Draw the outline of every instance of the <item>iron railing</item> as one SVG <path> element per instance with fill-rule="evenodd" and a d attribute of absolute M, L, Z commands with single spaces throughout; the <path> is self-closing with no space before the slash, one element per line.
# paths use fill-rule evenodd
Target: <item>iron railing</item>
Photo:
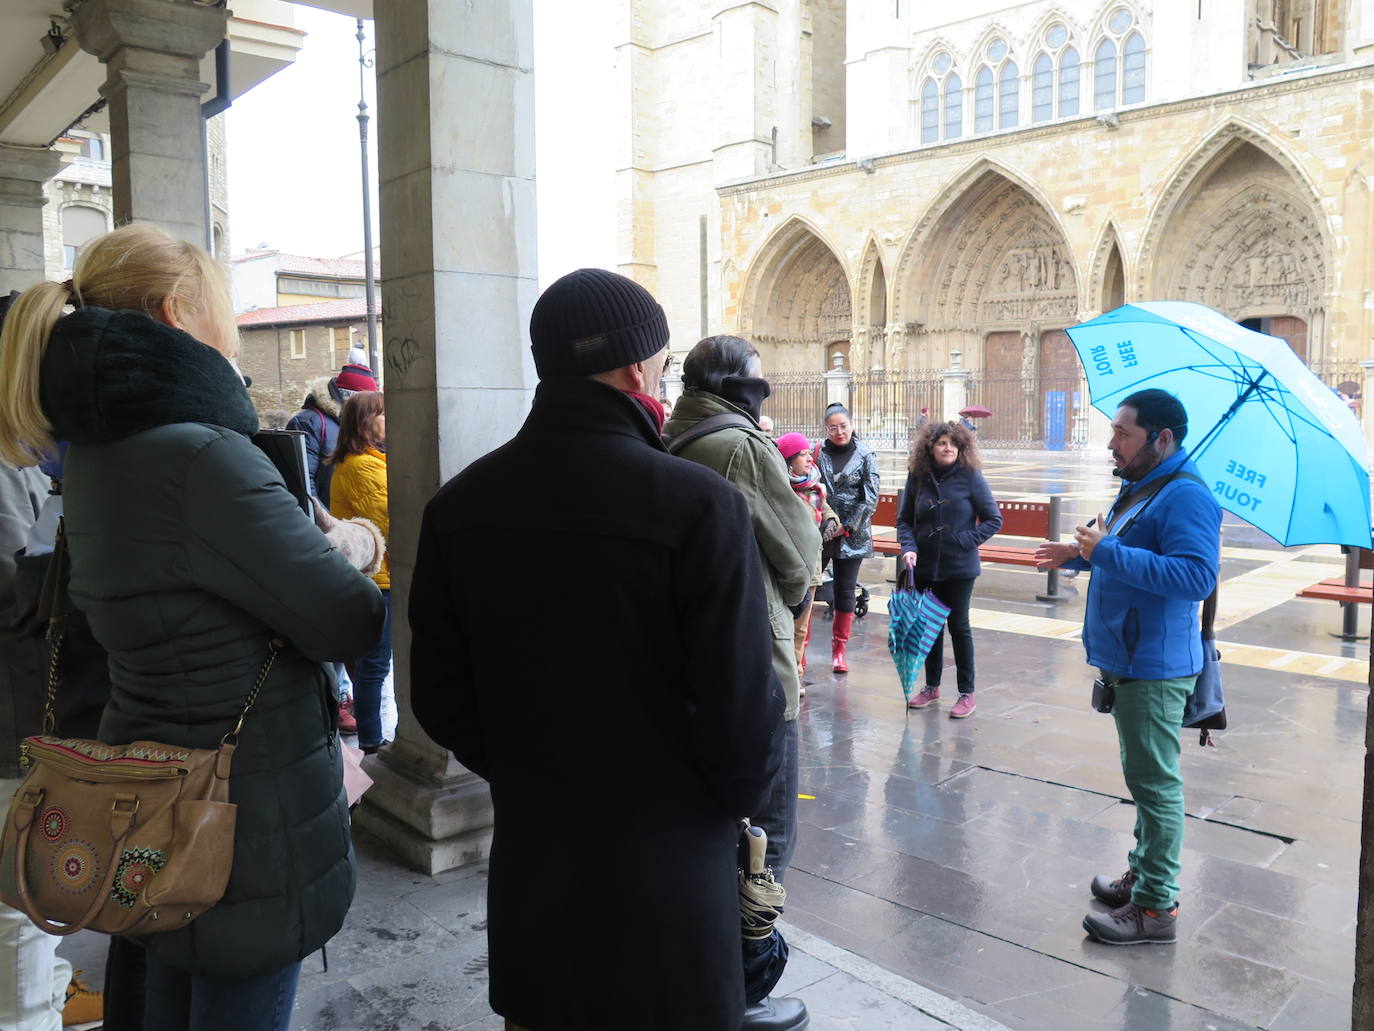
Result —
<path fill-rule="evenodd" d="M 938 375 L 934 370 L 915 370 L 901 373 L 873 371 L 853 376 L 850 407 L 856 432 L 871 448 L 903 451 L 909 449 L 916 430 L 921 424 L 922 408 L 927 409 L 938 418 L 941 412 L 943 387 Z"/>
<path fill-rule="evenodd" d="M 773 420 L 775 437 L 791 432 L 801 432 L 814 442 L 823 436 L 822 427 L 826 398 L 826 387 L 822 372 L 804 373 L 775 373 L 767 376 L 772 390 L 761 410 Z"/>

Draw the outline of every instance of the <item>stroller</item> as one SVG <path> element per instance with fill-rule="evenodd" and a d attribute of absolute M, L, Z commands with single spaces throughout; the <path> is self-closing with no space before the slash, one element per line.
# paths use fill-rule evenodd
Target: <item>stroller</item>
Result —
<path fill-rule="evenodd" d="M 828 606 L 826 616 L 831 619 L 835 610 L 833 576 L 831 571 L 828 567 L 823 574 L 823 582 L 816 589 L 814 600 L 818 603 L 823 602 Z M 863 618 L 868 612 L 870 595 L 868 586 L 861 583 L 856 585 L 856 601 L 855 614 L 856 618 Z"/>

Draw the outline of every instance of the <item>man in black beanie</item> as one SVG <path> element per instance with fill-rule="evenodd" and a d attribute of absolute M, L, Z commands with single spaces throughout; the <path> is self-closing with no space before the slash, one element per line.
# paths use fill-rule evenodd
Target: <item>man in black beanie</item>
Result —
<path fill-rule="evenodd" d="M 737 867 L 738 816 L 753 812 L 781 763 L 783 692 L 771 669 L 768 609 L 747 507 L 739 493 L 714 472 L 668 455 L 660 439 L 663 414 L 656 397 L 669 334 L 663 310 L 643 287 L 616 273 L 586 268 L 559 279 L 539 298 L 529 326 L 539 383 L 530 415 L 513 440 L 475 462 L 444 486 L 425 509 L 410 597 L 412 707 L 425 731 L 491 785 L 495 817 L 488 899 L 491 1006 L 513 1027 L 537 1030 L 648 1027 L 686 1031 L 735 1031 L 745 1015 Z M 492 622 L 491 584 L 528 584 L 529 605 Z"/>

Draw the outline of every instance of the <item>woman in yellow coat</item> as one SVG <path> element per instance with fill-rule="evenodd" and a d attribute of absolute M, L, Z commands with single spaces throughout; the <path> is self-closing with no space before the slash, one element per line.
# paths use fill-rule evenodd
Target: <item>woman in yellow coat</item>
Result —
<path fill-rule="evenodd" d="M 382 393 L 371 391 L 352 394 L 342 407 L 337 445 L 330 460 L 334 467 L 331 482 L 331 512 L 339 519 L 362 517 L 377 525 L 384 537 L 389 536 L 389 524 L 385 419 Z M 353 664 L 354 704 L 359 746 L 364 753 L 375 753 L 382 743 L 381 694 L 391 663 L 391 607 L 389 554 L 373 577 L 385 600 L 387 615 L 381 639 L 373 649 Z"/>

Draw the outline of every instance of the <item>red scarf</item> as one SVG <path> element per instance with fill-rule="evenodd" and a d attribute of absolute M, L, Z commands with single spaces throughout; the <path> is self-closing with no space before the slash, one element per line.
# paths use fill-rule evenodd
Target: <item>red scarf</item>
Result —
<path fill-rule="evenodd" d="M 645 412 L 654 424 L 657 431 L 661 436 L 666 419 L 666 413 L 661 403 L 650 395 L 628 390 L 623 392 L 638 404 Z"/>

